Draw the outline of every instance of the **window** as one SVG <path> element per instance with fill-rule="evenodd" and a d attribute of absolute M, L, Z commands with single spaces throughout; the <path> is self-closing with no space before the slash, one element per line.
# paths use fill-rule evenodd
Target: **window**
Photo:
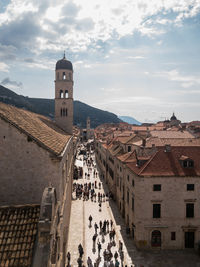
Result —
<path fill-rule="evenodd" d="M 129 182 L 129 175 L 127 175 L 127 179 Z"/>
<path fill-rule="evenodd" d="M 132 185 L 134 188 L 134 179 L 132 179 Z"/>
<path fill-rule="evenodd" d="M 187 184 L 187 191 L 194 191 L 194 184 Z"/>
<path fill-rule="evenodd" d="M 193 167 L 194 166 L 194 162 L 191 160 L 189 161 L 188 162 L 188 167 Z"/>
<path fill-rule="evenodd" d="M 153 218 L 160 218 L 161 216 L 161 204 L 153 204 Z"/>
<path fill-rule="evenodd" d="M 176 240 L 176 232 L 171 232 L 171 240 Z"/>
<path fill-rule="evenodd" d="M 153 191 L 161 191 L 161 184 L 154 184 L 153 187 Z"/>
<path fill-rule="evenodd" d="M 120 166 L 120 171 L 121 173 L 122 169 Z"/>
<path fill-rule="evenodd" d="M 132 211 L 134 211 L 134 197 L 132 195 Z"/>
<path fill-rule="evenodd" d="M 194 216 L 194 203 L 187 203 L 186 206 L 186 218 L 193 218 Z"/>
<path fill-rule="evenodd" d="M 129 191 L 127 191 L 127 204 L 129 204 Z"/>
<path fill-rule="evenodd" d="M 67 79 L 66 78 L 66 75 L 64 71 L 63 73 L 63 80 Z"/>
<path fill-rule="evenodd" d="M 65 90 L 65 94 L 64 97 L 67 98 L 68 98 L 68 90 Z"/>
<path fill-rule="evenodd" d="M 63 98 L 63 90 L 60 90 L 60 98 Z"/>
<path fill-rule="evenodd" d="M 194 167 L 194 161 L 190 159 L 186 160 L 183 160 L 182 162 L 182 166 L 185 168 L 189 168 L 187 167 L 191 168 Z"/>
<path fill-rule="evenodd" d="M 131 146 L 128 146 L 128 152 L 131 152 Z"/>

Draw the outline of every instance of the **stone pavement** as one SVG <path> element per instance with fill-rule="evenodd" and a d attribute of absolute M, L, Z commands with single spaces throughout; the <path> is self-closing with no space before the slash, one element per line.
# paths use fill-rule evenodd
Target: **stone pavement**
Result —
<path fill-rule="evenodd" d="M 133 243 L 133 239 L 126 235 L 125 229 L 126 229 L 124 222 L 115 203 L 111 200 L 102 203 L 102 211 L 99 212 L 98 201 L 90 201 L 92 200 L 83 201 L 83 199 L 75 199 L 75 196 L 73 192 L 69 231 L 69 236 L 67 249 L 71 254 L 71 267 L 78 266 L 77 260 L 79 256 L 78 249 L 78 245 L 81 243 L 84 249 L 83 262 L 86 267 L 87 265 L 87 256 L 91 258 L 93 263 L 98 256 L 97 245 L 97 241 L 94 250 L 93 245 L 92 237 L 95 233 L 94 226 L 95 221 L 98 225 L 100 220 L 108 219 L 108 220 L 112 219 L 114 223 L 114 227 L 116 232 L 116 245 L 111 248 L 113 255 L 118 249 L 119 240 L 123 241 L 124 255 L 124 265 L 138 267 L 144 266 L 145 267 L 200 267 L 200 259 L 198 255 L 192 251 L 153 251 L 145 252 L 137 250 Z M 97 239 L 101 242 L 102 248 L 100 255 L 103 263 L 103 252 L 109 241 L 108 233 L 105 237 L 105 242 L 102 244 L 102 237 L 99 233 L 99 228 Z M 90 180 L 84 178 L 76 180 L 75 182 L 80 183 L 93 182 L 96 180 L 98 185 L 100 179 L 98 174 L 98 178 L 93 178 L 93 168 L 90 174 Z M 96 193 L 101 192 L 108 192 L 107 186 L 103 183 L 103 188 L 94 190 Z M 89 226 L 89 217 L 91 213 L 93 218 L 91 229 Z M 83 173 L 88 172 L 87 167 L 83 165 Z M 80 159 L 83 159 L 83 156 L 79 156 Z M 78 165 L 80 166 L 81 162 L 79 160 Z"/>

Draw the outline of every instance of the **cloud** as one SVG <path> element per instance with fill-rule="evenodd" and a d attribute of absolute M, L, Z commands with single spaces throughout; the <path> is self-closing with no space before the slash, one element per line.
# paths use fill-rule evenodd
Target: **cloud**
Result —
<path fill-rule="evenodd" d="M 11 61 L 16 60 L 16 55 L 15 57 L 16 49 L 16 48 L 10 45 L 2 45 L 0 42 L 0 58 L 2 61 L 13 60 Z"/>
<path fill-rule="evenodd" d="M 29 49 L 30 49 L 32 45 L 30 44 L 35 42 L 35 38 L 40 34 L 40 27 L 35 16 L 31 13 L 27 13 L 27 14 L 18 19 L 18 20 L 10 22 L 11 23 L 1 25 L 0 30 L 1 31 L 0 38 L 0 43 L 5 46 L 12 46 L 19 49 L 23 47 L 24 46 L 30 45 Z"/>
<path fill-rule="evenodd" d="M 2 85 L 7 86 L 11 89 L 14 89 L 23 87 L 23 86 L 22 82 L 19 82 L 10 80 L 10 79 L 11 78 L 7 77 L 3 79 L 1 83 Z"/>
<path fill-rule="evenodd" d="M 186 75 L 180 74 L 178 70 L 176 69 L 172 69 L 174 70 L 159 72 L 154 75 L 162 77 L 169 79 L 171 81 L 180 82 L 181 86 L 185 88 L 188 88 L 194 85 L 199 84 L 200 84 L 200 80 L 199 76 L 191 75 Z"/>
<path fill-rule="evenodd" d="M 150 38 L 164 34 L 167 30 L 165 26 L 174 24 L 179 25 L 186 19 L 196 16 L 200 11 L 200 0 L 194 0 L 189 1 L 185 0 L 163 1 L 151 0 L 153 1 L 145 0 L 125 0 L 123 1 L 117 0 L 110 2 L 101 0 L 97 0 L 90 2 L 87 0 L 76 0 L 64 2 L 59 0 L 55 1 L 47 0 L 13 0 L 7 6 L 6 10 L 1 14 L 0 23 L 0 42 L 4 45 L 11 45 L 20 49 L 27 48 L 36 53 L 37 50 L 42 53 L 46 50 L 56 51 L 61 50 L 65 47 L 69 47 L 71 51 L 87 51 L 89 47 L 98 50 L 98 47 L 94 45 L 100 41 L 109 43 L 112 39 L 118 40 L 128 35 L 133 35 L 136 31 Z M 176 15 L 171 16 L 172 13 Z"/>
<path fill-rule="evenodd" d="M 0 71 L 5 72 L 9 72 L 9 67 L 6 63 L 2 62 L 0 62 Z"/>

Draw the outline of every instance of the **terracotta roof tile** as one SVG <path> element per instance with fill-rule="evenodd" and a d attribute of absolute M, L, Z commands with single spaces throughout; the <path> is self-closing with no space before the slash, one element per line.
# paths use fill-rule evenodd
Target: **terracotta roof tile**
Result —
<path fill-rule="evenodd" d="M 164 130 L 166 131 L 162 130 L 164 131 L 150 131 L 151 136 L 155 137 L 164 138 L 195 138 L 192 134 L 187 131 L 180 131 Z"/>
<path fill-rule="evenodd" d="M 200 146 L 200 138 L 163 138 L 155 137 L 151 137 L 146 139 L 146 147 L 152 147 L 152 145 L 155 145 L 157 147 L 165 146 L 166 144 L 170 144 L 172 146 Z"/>
<path fill-rule="evenodd" d="M 140 176 L 151 176 L 149 177 L 156 176 L 200 176 L 200 164 L 199 166 L 200 158 L 200 147 L 171 147 L 171 152 L 166 152 L 164 148 L 159 148 L 144 165 L 140 167 L 136 166 L 136 161 L 132 163 L 127 163 L 127 166 L 134 172 Z M 190 159 L 194 161 L 194 167 L 190 167 L 184 168 L 179 160 Z"/>
<path fill-rule="evenodd" d="M 0 103 L 0 118 L 1 118 L 13 125 L 17 128 L 23 132 L 32 139 L 41 145 L 46 149 L 51 152 L 57 155 L 60 155 L 64 149 L 71 136 L 62 130 L 58 127 L 57 127 L 55 123 L 46 117 L 38 114 L 21 109 L 2 103 Z"/>
<path fill-rule="evenodd" d="M 10 267 L 15 266 L 26 267 L 31 266 L 33 250 L 36 237 L 40 211 L 40 205 L 25 205 L 27 206 L 4 207 L 0 207 L 0 266 L 3 267 L 9 266 Z"/>

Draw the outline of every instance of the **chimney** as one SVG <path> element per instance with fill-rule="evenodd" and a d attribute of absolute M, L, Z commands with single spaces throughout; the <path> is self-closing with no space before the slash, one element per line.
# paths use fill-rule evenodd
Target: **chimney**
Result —
<path fill-rule="evenodd" d="M 165 152 L 171 152 L 171 145 L 169 144 L 165 144 Z"/>

